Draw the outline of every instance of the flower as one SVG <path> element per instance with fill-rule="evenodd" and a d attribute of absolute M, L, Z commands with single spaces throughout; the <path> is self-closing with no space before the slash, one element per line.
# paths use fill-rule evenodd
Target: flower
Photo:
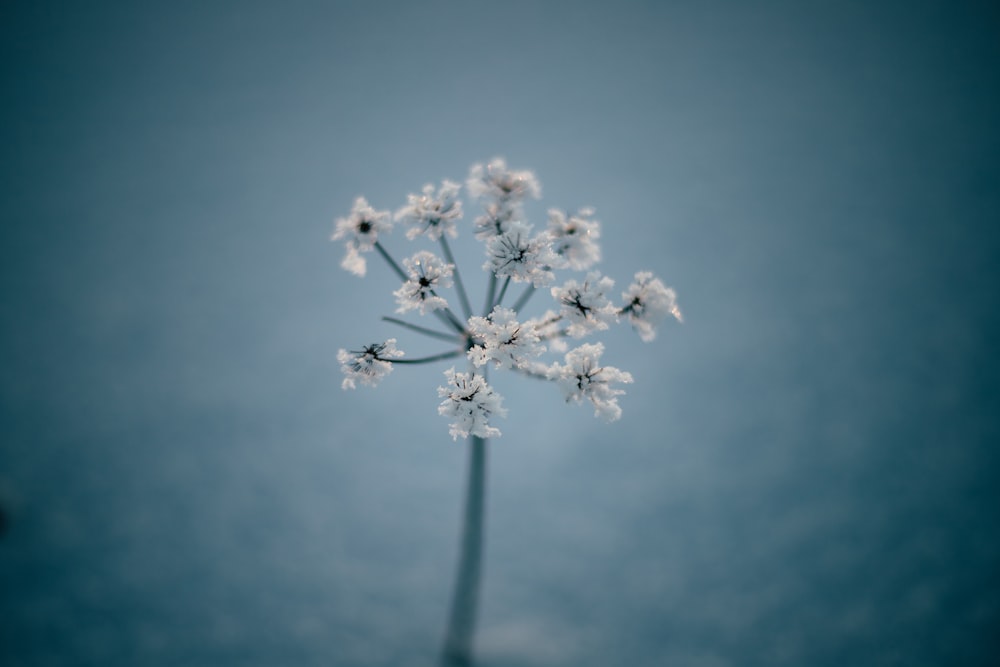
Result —
<path fill-rule="evenodd" d="M 649 342 L 655 339 L 656 333 L 655 326 L 669 314 L 676 318 L 679 322 L 683 321 L 682 315 L 676 303 L 676 294 L 674 290 L 667 287 L 650 272 L 639 272 L 635 274 L 634 281 L 622 295 L 626 305 L 620 310 L 621 314 L 627 314 L 630 322 L 644 342 Z"/>
<path fill-rule="evenodd" d="M 436 241 L 445 233 L 453 238 L 457 237 L 455 222 L 463 216 L 462 203 L 457 199 L 461 186 L 447 179 L 443 182 L 435 197 L 433 184 L 424 185 L 421 195 L 411 194 L 407 196 L 408 204 L 397 211 L 394 218 L 398 221 L 404 221 L 413 225 L 406 233 L 407 238 L 413 239 L 424 233 L 431 241 Z"/>
<path fill-rule="evenodd" d="M 581 284 L 571 278 L 563 286 L 550 288 L 553 298 L 562 305 L 560 313 L 569 323 L 566 334 L 578 338 L 595 331 L 608 329 L 610 323 L 617 319 L 618 311 L 604 294 L 614 286 L 614 281 L 607 277 L 602 277 L 598 271 L 588 273 L 586 280 Z"/>
<path fill-rule="evenodd" d="M 633 383 L 631 374 L 610 366 L 599 366 L 599 359 L 605 348 L 601 343 L 583 345 L 568 352 L 565 356 L 565 365 L 554 364 L 550 370 L 550 377 L 555 380 L 565 393 L 567 402 L 589 400 L 594 407 L 596 415 L 610 422 L 619 419 L 622 411 L 617 402 L 617 396 L 624 394 L 624 390 L 612 388 L 611 383 Z"/>
<path fill-rule="evenodd" d="M 530 282 L 537 287 L 549 284 L 555 278 L 550 268 L 558 260 L 551 249 L 551 241 L 545 231 L 533 238 L 527 237 L 531 229 L 523 223 L 515 222 L 503 233 L 490 239 L 487 243 L 488 260 L 483 266 L 484 270 L 492 271 L 497 277 L 508 277 L 517 282 Z"/>
<path fill-rule="evenodd" d="M 600 222 L 590 219 L 594 213 L 593 208 L 582 208 L 575 215 L 567 217 L 566 213 L 557 209 L 548 210 L 549 217 L 548 230 L 553 240 L 553 251 L 564 258 L 566 265 L 575 270 L 587 270 L 600 261 L 600 248 L 596 241 L 600 236 Z"/>
<path fill-rule="evenodd" d="M 510 367 L 515 368 L 523 366 L 528 357 L 539 356 L 544 350 L 544 346 L 540 344 L 538 335 L 533 326 L 518 323 L 515 311 L 497 305 L 488 318 L 478 317 L 471 317 L 468 322 L 470 334 L 480 342 L 470 348 L 467 355 L 474 365 L 479 367 L 492 360 L 498 368 Z"/>
<path fill-rule="evenodd" d="M 359 276 L 364 276 L 366 272 L 366 261 L 359 253 L 372 250 L 377 242 L 379 233 L 391 231 L 391 214 L 387 211 L 377 211 L 371 207 L 364 197 L 357 197 L 349 216 L 337 220 L 332 240 L 348 239 L 345 244 L 347 253 L 341 264 L 343 268 Z"/>
<path fill-rule="evenodd" d="M 438 388 L 439 397 L 446 399 L 439 405 L 438 411 L 442 416 L 451 417 L 456 420 L 450 425 L 449 434 L 456 440 L 460 437 L 467 437 L 471 434 L 483 438 L 496 437 L 502 435 L 498 429 L 489 425 L 488 420 L 493 415 L 506 417 L 506 410 L 502 406 L 502 397 L 489 386 L 483 376 L 475 373 L 468 374 L 457 372 L 452 368 L 443 373 L 448 379 L 448 386 Z"/>
<path fill-rule="evenodd" d="M 337 359 L 342 365 L 341 369 L 345 376 L 342 385 L 342 389 L 356 389 L 356 379 L 369 386 L 376 386 L 382 378 L 392 372 L 392 365 L 390 359 L 404 356 L 403 352 L 396 349 L 396 339 L 392 338 L 382 343 L 376 343 L 366 346 L 360 351 L 349 351 L 342 349 L 338 350 Z"/>
<path fill-rule="evenodd" d="M 476 164 L 471 168 L 467 183 L 467 187 L 471 196 L 480 199 L 491 198 L 500 203 L 518 204 L 528 196 L 536 199 L 540 197 L 541 191 L 539 183 L 533 173 L 528 170 L 514 171 L 508 169 L 503 158 L 494 158 L 488 165 Z"/>
<path fill-rule="evenodd" d="M 419 308 L 422 315 L 429 311 L 448 307 L 447 301 L 436 294 L 435 289 L 451 287 L 453 265 L 445 263 L 431 252 L 419 251 L 411 258 L 402 261 L 410 278 L 394 293 L 398 305 L 397 312 L 402 313 Z"/>

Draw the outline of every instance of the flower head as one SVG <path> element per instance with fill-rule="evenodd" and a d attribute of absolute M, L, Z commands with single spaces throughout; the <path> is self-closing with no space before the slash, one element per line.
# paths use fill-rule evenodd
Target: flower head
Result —
<path fill-rule="evenodd" d="M 589 272 L 583 284 L 573 279 L 567 281 L 563 286 L 551 288 L 551 295 L 562 305 L 560 313 L 569 323 L 566 334 L 578 338 L 595 331 L 608 329 L 610 323 L 617 319 L 617 311 L 605 294 L 613 287 L 614 281 L 607 277 L 602 277 L 598 271 Z"/>
<path fill-rule="evenodd" d="M 503 158 L 495 158 L 487 165 L 477 164 L 472 167 L 467 182 L 467 188 L 472 196 L 479 199 L 490 198 L 501 203 L 518 204 L 527 197 L 539 198 L 541 193 L 540 185 L 532 172 L 528 170 L 517 171 L 508 169 Z"/>
<path fill-rule="evenodd" d="M 492 360 L 498 368 L 510 367 L 515 368 L 522 367 L 529 358 L 537 356 L 545 350 L 533 326 L 518 323 L 515 311 L 497 305 L 488 318 L 474 317 L 469 319 L 469 331 L 478 342 L 469 349 L 467 357 L 478 367 Z"/>
<path fill-rule="evenodd" d="M 644 342 L 649 342 L 655 339 L 657 325 L 669 314 L 676 318 L 679 322 L 683 321 L 682 314 L 677 305 L 675 291 L 667 287 L 650 272 L 639 272 L 635 274 L 634 281 L 622 295 L 626 305 L 621 309 L 621 314 L 627 314 L 630 322 Z"/>
<path fill-rule="evenodd" d="M 553 251 L 563 258 L 567 266 L 575 270 L 587 270 L 600 261 L 600 248 L 596 241 L 600 236 L 600 223 L 596 220 L 590 219 L 594 213 L 593 208 L 582 208 L 574 215 L 570 216 L 557 209 L 549 209 L 548 231 L 553 240 Z"/>
<path fill-rule="evenodd" d="M 447 301 L 436 293 L 437 289 L 451 287 L 453 265 L 445 263 L 431 252 L 421 250 L 410 258 L 402 260 L 409 278 L 394 294 L 399 305 L 397 312 L 402 313 L 418 308 L 422 315 L 429 311 L 448 307 Z"/>
<path fill-rule="evenodd" d="M 345 376 L 342 385 L 343 389 L 356 389 L 356 381 L 372 387 L 376 386 L 382 378 L 391 373 L 392 369 L 391 359 L 404 356 L 403 352 L 396 349 L 396 339 L 392 338 L 382 343 L 375 343 L 364 347 L 359 351 L 349 351 L 342 349 L 338 350 L 337 358 L 341 365 L 341 369 Z"/>
<path fill-rule="evenodd" d="M 408 203 L 396 213 L 395 220 L 409 222 L 412 226 L 406 233 L 407 238 L 413 239 L 422 234 L 434 242 L 445 233 L 453 238 L 457 236 L 455 222 L 463 216 L 462 204 L 458 197 L 461 185 L 445 179 L 435 195 L 434 186 L 430 184 L 425 185 L 421 195 L 411 194 L 407 197 Z"/>
<path fill-rule="evenodd" d="M 595 415 L 601 417 L 607 421 L 614 421 L 621 417 L 621 410 L 616 397 L 625 393 L 624 390 L 613 388 L 611 383 L 633 383 L 631 374 L 610 366 L 600 366 L 599 361 L 605 347 L 600 343 L 583 345 L 568 352 L 565 356 L 565 365 L 554 364 L 550 370 L 550 375 L 559 385 L 565 393 L 567 401 L 581 402 L 585 399 L 589 400 L 594 407 Z"/>
<path fill-rule="evenodd" d="M 366 262 L 360 253 L 372 250 L 375 246 L 380 232 L 388 233 L 391 229 L 391 214 L 387 211 L 377 211 L 371 207 L 364 197 L 357 197 L 349 215 L 336 221 L 335 230 L 331 238 L 333 240 L 347 239 L 345 244 L 347 253 L 341 264 L 343 268 L 359 276 L 364 276 L 366 272 Z"/>
<path fill-rule="evenodd" d="M 549 284 L 554 278 L 551 268 L 557 260 L 551 249 L 551 240 L 545 232 L 529 238 L 530 228 L 522 223 L 516 222 L 510 224 L 507 231 L 487 241 L 488 260 L 483 266 L 484 270 L 492 271 L 498 278 L 508 277 L 517 282 L 530 282 L 537 287 Z"/>
<path fill-rule="evenodd" d="M 450 426 L 449 434 L 455 439 L 472 435 L 484 438 L 496 437 L 502 434 L 498 429 L 489 425 L 489 418 L 494 415 L 506 417 L 506 410 L 502 406 L 502 397 L 489 386 L 483 376 L 475 373 L 468 374 L 457 372 L 452 368 L 444 373 L 448 380 L 448 386 L 438 388 L 439 397 L 446 399 L 439 405 L 438 411 L 442 416 L 451 417 L 455 420 Z"/>

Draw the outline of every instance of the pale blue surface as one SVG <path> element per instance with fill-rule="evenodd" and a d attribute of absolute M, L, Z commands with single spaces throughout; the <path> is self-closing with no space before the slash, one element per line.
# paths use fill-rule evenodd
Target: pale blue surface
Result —
<path fill-rule="evenodd" d="M 634 372 L 621 422 L 605 426 L 540 383 L 497 377 L 511 413 L 491 451 L 489 524 L 481 642 L 483 665 L 983 665 L 995 662 L 1000 611 L 998 508 L 998 338 L 1000 23 L 985 3 L 769 3 L 752 10 L 744 3 L 274 3 L 168 3 L 158 9 L 17 2 L 0 8 L 0 309 L 0 501 L 9 521 L 0 542 L 0 665 L 431 665 L 441 636 L 457 539 L 464 456 L 435 410 L 441 368 L 401 368 L 377 391 L 340 392 L 335 350 L 394 334 L 408 351 L 425 344 L 377 319 L 393 309 L 394 278 L 374 261 L 364 281 L 338 270 L 342 250 L 326 240 L 357 194 L 392 209 L 427 181 L 464 178 L 470 164 L 500 155 L 539 174 L 545 199 L 528 210 L 539 224 L 546 206 L 594 205 L 604 225 L 604 270 L 624 285 L 635 269 L 652 269 L 678 290 L 687 319 L 647 346 L 624 328 L 605 337 L 608 361 Z M 482 262 L 473 245 L 458 244 L 467 272 Z"/>

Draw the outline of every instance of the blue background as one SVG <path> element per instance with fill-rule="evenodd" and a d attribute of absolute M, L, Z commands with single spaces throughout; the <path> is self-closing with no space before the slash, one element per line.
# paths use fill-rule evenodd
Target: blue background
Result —
<path fill-rule="evenodd" d="M 510 413 L 491 447 L 487 559 L 479 642 L 483 665 L 987 665 L 996 661 L 1000 612 L 998 341 L 1000 21 L 987 2 L 788 2 L 66 3 L 6 2 L 0 10 L 0 508 L 0 663 L 7 665 L 432 665 L 442 634 L 457 543 L 465 454 L 435 410 L 443 366 L 398 368 L 379 389 L 342 393 L 335 350 L 394 335 L 411 355 L 441 349 L 378 319 L 392 311 L 396 279 L 373 258 L 363 281 L 338 269 L 342 249 L 327 239 L 357 194 L 393 210 L 425 182 L 464 178 L 471 164 L 500 155 L 540 176 L 544 199 L 528 206 L 529 220 L 543 224 L 545 207 L 595 206 L 603 226 L 604 271 L 624 287 L 637 269 L 651 269 L 678 290 L 686 319 L 646 346 L 625 326 L 604 336 L 607 362 L 633 372 L 621 422 L 605 425 L 543 383 L 495 374 Z M 482 256 L 467 230 L 455 250 L 478 302 Z M 385 243 L 408 253 L 399 231 Z"/>

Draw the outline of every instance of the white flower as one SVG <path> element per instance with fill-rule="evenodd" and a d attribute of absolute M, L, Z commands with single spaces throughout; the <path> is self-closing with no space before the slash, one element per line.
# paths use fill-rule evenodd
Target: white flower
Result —
<path fill-rule="evenodd" d="M 611 322 L 616 320 L 618 312 L 605 294 L 614 286 L 614 281 L 607 277 L 602 277 L 598 271 L 588 273 L 586 280 L 581 284 L 571 278 L 563 286 L 551 288 L 551 294 L 561 305 L 561 314 L 569 323 L 566 334 L 578 338 L 594 331 L 608 329 Z"/>
<path fill-rule="evenodd" d="M 676 303 L 676 294 L 674 290 L 667 287 L 650 272 L 639 272 L 635 274 L 634 281 L 622 295 L 625 305 L 620 312 L 628 315 L 630 322 L 644 342 L 649 342 L 655 339 L 656 333 L 655 327 L 669 314 L 676 318 L 679 322 L 683 321 L 681 312 Z"/>
<path fill-rule="evenodd" d="M 621 417 L 621 410 L 617 401 L 617 396 L 624 394 L 624 390 L 612 388 L 611 383 L 633 383 L 631 374 L 610 366 L 599 366 L 599 359 L 604 349 L 601 343 L 582 345 L 565 354 L 565 365 L 554 364 L 550 370 L 550 375 L 559 385 L 565 393 L 567 401 L 581 402 L 585 399 L 589 400 L 594 407 L 596 415 L 608 421 L 614 421 Z"/>
<path fill-rule="evenodd" d="M 358 379 L 363 384 L 374 387 L 378 384 L 380 380 L 392 371 L 392 365 L 390 359 L 401 357 L 405 354 L 395 348 L 396 339 L 392 338 L 382 343 L 373 344 L 366 346 L 360 351 L 349 351 L 342 349 L 338 350 L 337 359 L 342 365 L 341 369 L 345 376 L 342 385 L 343 389 L 355 389 Z"/>
<path fill-rule="evenodd" d="M 349 216 L 337 220 L 332 240 L 347 239 L 346 244 L 347 254 L 341 264 L 342 268 L 360 276 L 364 276 L 366 271 L 366 261 L 359 253 L 370 251 L 374 248 L 380 232 L 388 233 L 391 229 L 391 214 L 387 211 L 377 211 L 371 207 L 364 197 L 358 197 Z"/>
<path fill-rule="evenodd" d="M 513 221 L 522 215 L 519 209 L 494 203 L 486 204 L 486 212 L 475 219 L 475 237 L 480 240 L 487 241 L 506 232 Z"/>
<path fill-rule="evenodd" d="M 513 310 L 497 306 L 488 318 L 478 317 L 470 317 L 468 328 L 473 337 L 481 342 L 471 347 L 468 352 L 468 359 L 478 367 L 492 360 L 499 369 L 507 366 L 514 368 L 523 366 L 527 359 L 541 354 L 544 350 L 544 346 L 540 344 L 538 335 L 532 326 L 519 323 Z"/>
<path fill-rule="evenodd" d="M 501 432 L 496 428 L 489 425 L 488 421 L 491 416 L 506 416 L 506 411 L 502 406 L 502 397 L 489 386 L 483 376 L 475 373 L 469 374 L 457 372 L 452 368 L 444 373 L 448 380 L 448 386 L 438 388 L 439 397 L 446 399 L 439 405 L 438 411 L 442 416 L 451 417 L 455 420 L 450 426 L 449 434 L 455 439 L 471 435 L 487 438 L 500 436 Z"/>
<path fill-rule="evenodd" d="M 430 252 L 421 250 L 411 258 L 402 260 L 409 278 L 394 294 L 399 305 L 396 312 L 402 313 L 418 308 L 422 315 L 430 311 L 449 307 L 447 301 L 435 293 L 435 289 L 451 287 L 453 265 L 447 264 Z"/>
<path fill-rule="evenodd" d="M 532 172 L 527 170 L 517 171 L 508 169 L 503 158 L 495 158 L 487 165 L 477 164 L 472 167 L 467 182 L 468 191 L 475 198 L 491 198 L 498 202 L 505 203 L 517 203 L 524 200 L 528 196 L 538 199 L 541 193 L 540 185 Z"/>
<path fill-rule="evenodd" d="M 600 236 L 600 222 L 590 219 L 594 213 L 593 208 L 582 208 L 574 216 L 568 216 L 562 211 L 555 209 L 549 209 L 548 231 L 553 239 L 553 251 L 564 258 L 568 266 L 575 270 L 586 270 L 600 261 L 600 248 L 596 241 Z"/>
<path fill-rule="evenodd" d="M 405 234 L 411 240 L 424 233 L 430 240 L 435 241 L 445 233 L 453 238 L 458 237 L 454 222 L 462 217 L 462 204 L 458 197 L 461 185 L 445 179 L 435 197 L 434 185 L 426 184 L 422 190 L 422 195 L 411 194 L 407 196 L 408 204 L 396 213 L 395 219 L 405 221 L 413 225 Z"/>
<path fill-rule="evenodd" d="M 503 234 L 490 239 L 487 243 L 488 260 L 483 266 L 484 270 L 493 271 L 498 278 L 509 277 L 516 282 L 530 282 L 537 287 L 549 284 L 554 278 L 551 268 L 558 259 L 551 250 L 551 241 L 546 232 L 542 233 L 533 238 L 529 238 L 529 227 L 519 222 L 513 222 Z"/>

